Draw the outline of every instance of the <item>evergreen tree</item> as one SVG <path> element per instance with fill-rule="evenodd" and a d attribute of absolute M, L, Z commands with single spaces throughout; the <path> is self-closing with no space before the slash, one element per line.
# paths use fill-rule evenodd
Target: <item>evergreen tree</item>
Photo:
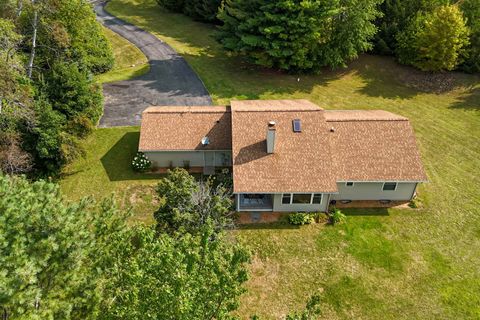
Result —
<path fill-rule="evenodd" d="M 404 32 L 400 33 L 398 37 L 398 45 L 397 52 L 400 63 L 410 64 L 422 70 L 427 71 L 453 70 L 462 60 L 468 41 L 469 32 L 462 14 L 457 5 L 439 6 L 430 13 L 419 13 Z"/>
<path fill-rule="evenodd" d="M 185 0 L 183 12 L 187 15 L 197 20 L 205 22 L 218 22 L 217 15 L 219 11 L 219 8 L 221 4 L 221 0 Z"/>
<path fill-rule="evenodd" d="M 377 16 L 376 4 L 380 1 L 374 0 L 359 1 L 337 0 L 320 1 L 308 0 L 284 0 L 278 1 L 256 0 L 251 1 L 243 0 L 226 0 L 218 16 L 223 23 L 219 34 L 218 39 L 225 49 L 246 57 L 255 63 L 263 66 L 292 71 L 314 71 L 324 66 L 336 67 L 344 65 L 350 60 L 369 47 L 368 40 L 373 34 L 375 29 L 371 21 Z"/>
<path fill-rule="evenodd" d="M 0 271 L 0 315 L 5 319 L 90 319 L 95 316 L 102 296 L 101 285 L 102 274 L 107 267 L 109 253 L 113 248 L 110 238 L 124 230 L 126 216 L 117 211 L 112 201 L 105 201 L 96 207 L 90 199 L 85 199 L 77 203 L 64 203 L 56 185 L 42 181 L 31 183 L 22 178 L 0 176 Z"/>
<path fill-rule="evenodd" d="M 461 69 L 468 72 L 480 72 L 480 1 L 476 0 L 465 0 L 461 2 L 461 8 L 463 12 L 464 16 L 466 20 L 466 24 L 470 31 L 470 45 L 466 49 L 465 56 L 465 62 L 461 65 Z"/>

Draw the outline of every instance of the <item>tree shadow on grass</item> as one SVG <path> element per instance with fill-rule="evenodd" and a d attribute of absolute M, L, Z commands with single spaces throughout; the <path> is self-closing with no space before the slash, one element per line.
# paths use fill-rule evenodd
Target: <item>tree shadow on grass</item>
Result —
<path fill-rule="evenodd" d="M 271 230 L 276 229 L 280 230 L 285 229 L 298 229 L 301 227 L 299 226 L 290 224 L 286 221 L 276 221 L 278 222 L 262 223 L 254 223 L 244 224 L 238 225 L 237 229 L 240 230 L 262 230 L 267 229 Z"/>
<path fill-rule="evenodd" d="M 448 107 L 454 109 L 476 110 L 476 111 L 480 110 L 480 86 L 476 86 L 478 87 L 471 88 L 454 103 L 453 104 Z"/>
<path fill-rule="evenodd" d="M 134 172 L 131 167 L 131 161 L 137 152 L 140 132 L 128 132 L 123 135 L 101 158 L 101 162 L 108 176 L 110 181 L 141 180 L 151 180 L 158 179 L 162 176 L 157 174 L 140 173 Z"/>

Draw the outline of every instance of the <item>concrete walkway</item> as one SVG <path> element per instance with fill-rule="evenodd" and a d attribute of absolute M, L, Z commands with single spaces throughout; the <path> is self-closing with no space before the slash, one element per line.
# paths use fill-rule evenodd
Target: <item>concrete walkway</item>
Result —
<path fill-rule="evenodd" d="M 145 54 L 149 61 L 150 69 L 148 73 L 142 76 L 129 80 L 104 84 L 104 95 L 105 103 L 104 114 L 100 121 L 99 127 L 129 126 L 140 124 L 141 112 L 149 106 L 174 105 L 211 105 L 212 101 L 206 89 L 200 79 L 183 58 L 179 55 L 168 45 L 151 34 L 133 25 L 127 23 L 111 15 L 104 10 L 105 1 L 94 4 L 98 20 L 108 28 L 128 40 L 136 46 Z"/>

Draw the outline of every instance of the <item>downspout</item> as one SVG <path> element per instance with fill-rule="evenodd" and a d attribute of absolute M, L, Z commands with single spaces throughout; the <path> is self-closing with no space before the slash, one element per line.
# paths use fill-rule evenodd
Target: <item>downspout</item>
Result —
<path fill-rule="evenodd" d="M 413 200 L 414 197 L 416 193 L 416 188 L 417 190 L 418 183 L 415 183 L 415 185 L 414 189 L 410 198 L 410 201 Z"/>

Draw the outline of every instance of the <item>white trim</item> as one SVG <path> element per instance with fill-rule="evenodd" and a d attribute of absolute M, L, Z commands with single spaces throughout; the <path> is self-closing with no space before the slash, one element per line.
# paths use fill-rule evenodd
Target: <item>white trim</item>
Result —
<path fill-rule="evenodd" d="M 389 192 L 396 191 L 398 186 L 398 182 L 388 181 L 389 182 L 384 182 L 382 185 L 382 192 Z M 386 183 L 395 183 L 395 189 L 391 190 L 384 190 L 384 187 Z"/>
<path fill-rule="evenodd" d="M 365 181 L 347 180 L 340 180 L 336 182 L 339 183 L 351 182 L 358 183 L 382 183 L 387 182 L 406 183 L 423 183 L 430 182 L 427 180 L 402 181 L 398 180 L 377 180 Z"/>
<path fill-rule="evenodd" d="M 345 183 L 345 187 L 350 188 L 354 187 L 355 186 L 355 182 L 353 181 L 346 181 Z M 352 185 L 348 185 L 348 183 L 352 183 Z"/>
<path fill-rule="evenodd" d="M 334 192 L 330 191 L 310 191 L 292 192 L 266 192 L 262 191 L 258 192 L 241 192 L 235 191 L 237 192 L 233 192 L 233 194 L 279 194 L 281 195 L 291 193 L 301 193 L 308 194 L 312 193 L 331 194 L 339 194 L 339 192 L 338 191 Z"/>
<path fill-rule="evenodd" d="M 248 212 L 252 211 L 259 212 L 271 212 L 273 211 L 273 207 L 272 209 L 247 209 L 239 207 L 238 212 Z"/>
<path fill-rule="evenodd" d="M 143 150 L 139 149 L 138 152 L 210 152 L 208 151 L 214 152 L 218 152 L 216 151 L 223 152 L 232 152 L 232 150 L 214 149 L 204 149 L 206 150 L 200 149 L 188 149 L 170 150 Z"/>

